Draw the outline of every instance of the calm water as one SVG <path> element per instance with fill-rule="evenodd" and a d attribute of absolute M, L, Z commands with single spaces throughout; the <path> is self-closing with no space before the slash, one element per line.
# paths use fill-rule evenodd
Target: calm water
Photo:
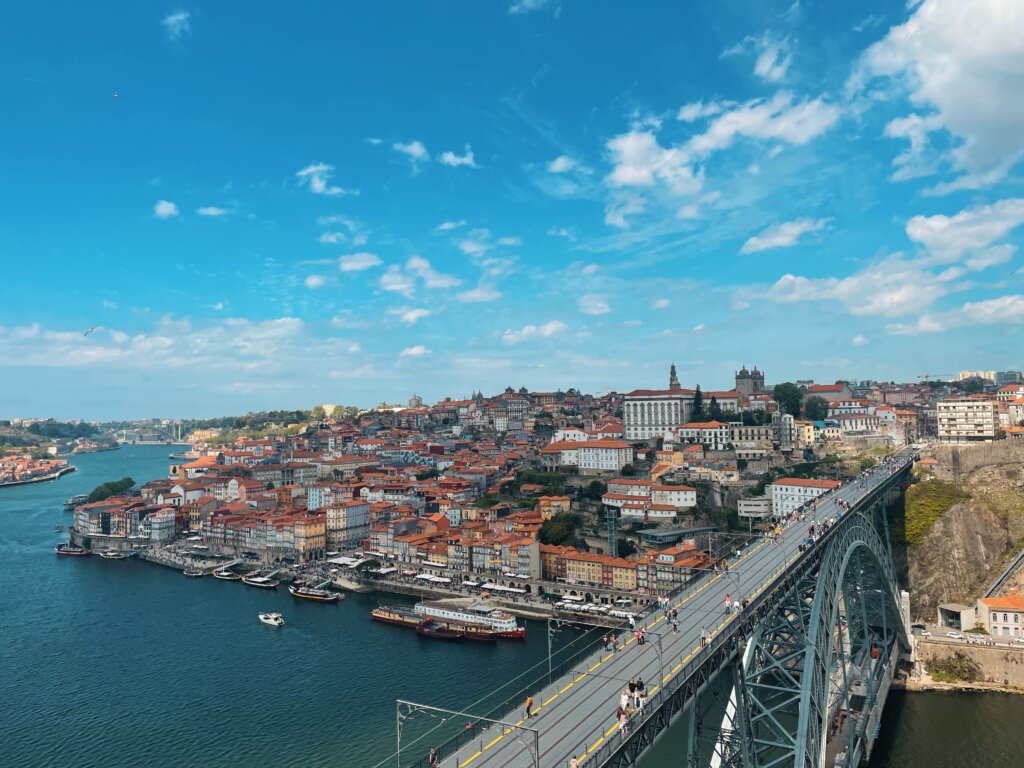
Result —
<path fill-rule="evenodd" d="M 168 463 L 166 446 L 138 446 L 74 458 L 79 471 L 52 483 L 0 490 L 0 554 L 5 582 L 0 594 L 0 766 L 282 766 L 372 766 L 394 753 L 396 697 L 481 713 L 492 701 L 473 706 L 482 694 L 546 658 L 545 625 L 532 623 L 527 642 L 454 645 L 424 639 L 409 630 L 371 623 L 368 613 L 378 599 L 350 596 L 337 607 L 298 602 L 284 591 L 271 594 L 212 579 L 186 579 L 177 572 L 142 562 L 57 558 L 53 525 L 71 523 L 61 501 L 128 474 L 141 483 L 165 475 Z M 996 764 L 1024 752 L 1024 697 L 893 694 L 875 766 L 968 766 Z M 643 768 L 682 766 L 685 728 L 676 728 L 660 741 Z M 257 623 L 257 612 L 280 610 L 289 624 L 279 631 Z M 454 717 L 446 728 L 463 724 Z"/>

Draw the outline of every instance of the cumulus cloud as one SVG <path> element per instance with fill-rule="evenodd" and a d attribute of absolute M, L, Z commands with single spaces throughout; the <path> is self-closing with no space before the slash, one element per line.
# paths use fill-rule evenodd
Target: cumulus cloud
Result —
<path fill-rule="evenodd" d="M 336 244 L 344 242 L 347 238 L 342 232 L 335 231 L 331 232 L 326 232 L 321 234 L 319 238 L 319 243 L 330 244 Z"/>
<path fill-rule="evenodd" d="M 177 206 L 173 202 L 160 199 L 154 206 L 153 212 L 155 217 L 159 219 L 166 219 L 178 216 L 180 212 Z"/>
<path fill-rule="evenodd" d="M 825 218 L 820 219 L 800 218 L 791 221 L 770 226 L 757 235 L 748 239 L 740 249 L 740 254 L 747 254 L 754 253 L 769 249 L 795 246 L 804 234 L 822 230 L 831 219 Z"/>
<path fill-rule="evenodd" d="M 164 28 L 169 39 L 173 41 L 177 41 L 191 32 L 190 13 L 185 11 L 177 11 L 163 18 L 160 23 Z"/>
<path fill-rule="evenodd" d="M 756 54 L 754 69 L 754 74 L 766 82 L 775 83 L 782 81 L 785 77 L 792 61 L 791 45 L 787 38 L 778 39 L 770 33 L 758 36 L 748 36 L 742 42 L 723 51 L 722 56 L 728 56 L 752 52 Z"/>
<path fill-rule="evenodd" d="M 314 290 L 323 286 L 326 281 L 324 277 L 320 275 L 313 274 L 306 277 L 304 281 L 306 287 Z"/>
<path fill-rule="evenodd" d="M 963 210 L 955 215 L 915 216 L 907 222 L 906 231 L 908 237 L 925 248 L 936 263 L 947 263 L 957 261 L 964 255 L 983 249 L 1005 236 L 1024 222 L 1024 198 L 1003 199 L 991 205 L 985 205 Z"/>
<path fill-rule="evenodd" d="M 412 165 L 414 172 L 418 171 L 421 163 L 429 160 L 429 155 L 424 144 L 418 140 L 407 143 L 397 142 L 392 145 L 392 149 L 406 156 Z"/>
<path fill-rule="evenodd" d="M 391 265 L 381 277 L 379 283 L 382 290 L 400 293 L 405 296 L 411 298 L 415 289 L 415 281 L 411 276 L 403 272 L 401 268 L 397 265 Z"/>
<path fill-rule="evenodd" d="M 549 173 L 565 173 L 574 169 L 577 165 L 577 161 L 566 155 L 560 155 L 546 165 Z"/>
<path fill-rule="evenodd" d="M 652 308 L 659 310 L 665 309 L 669 307 L 671 303 L 669 299 L 665 298 L 661 298 L 656 300 L 652 304 Z"/>
<path fill-rule="evenodd" d="M 868 344 L 869 341 L 864 335 L 858 334 L 852 338 L 851 343 L 855 346 L 863 346 Z"/>
<path fill-rule="evenodd" d="M 508 12 L 512 15 L 522 15 L 545 9 L 549 9 L 556 14 L 560 11 L 560 4 L 558 0 L 513 0 L 508 7 Z"/>
<path fill-rule="evenodd" d="M 610 307 L 605 296 L 598 294 L 587 294 L 580 297 L 577 303 L 578 309 L 581 313 L 591 315 L 599 315 L 611 312 Z"/>
<path fill-rule="evenodd" d="M 424 308 L 413 308 L 403 307 L 388 311 L 392 314 L 395 314 L 399 316 L 400 321 L 412 327 L 419 320 L 431 316 L 431 311 Z"/>
<path fill-rule="evenodd" d="M 460 285 L 462 280 L 454 276 L 441 273 L 434 270 L 428 260 L 419 256 L 411 256 L 406 263 L 406 269 L 414 274 L 422 280 L 427 288 L 448 288 Z"/>
<path fill-rule="evenodd" d="M 961 327 L 979 325 L 999 325 L 1003 326 L 1024 324 L 1024 295 L 1009 295 L 981 301 L 966 303 L 956 309 L 946 312 L 922 315 L 914 324 L 894 324 L 887 326 L 886 330 L 893 335 L 918 335 L 928 333 L 939 333 Z"/>
<path fill-rule="evenodd" d="M 342 272 L 353 272 L 362 271 L 379 265 L 383 262 L 376 254 L 368 252 L 358 252 L 352 254 L 346 255 L 339 258 L 339 270 Z"/>
<path fill-rule="evenodd" d="M 464 146 L 464 152 L 461 156 L 451 151 L 447 151 L 443 152 L 439 159 L 440 163 L 447 166 L 456 167 L 464 166 L 474 168 L 480 167 L 475 162 L 474 154 L 469 144 Z"/>
<path fill-rule="evenodd" d="M 502 336 L 502 342 L 509 345 L 515 345 L 536 338 L 546 338 L 559 333 L 563 332 L 569 328 L 566 324 L 560 321 L 550 321 L 541 325 L 529 324 L 518 330 L 507 329 Z"/>
<path fill-rule="evenodd" d="M 502 293 L 493 287 L 484 285 L 480 285 L 475 288 L 461 292 L 456 297 L 460 303 L 480 303 L 494 301 L 502 297 Z"/>
<path fill-rule="evenodd" d="M 331 196 L 358 195 L 358 190 L 345 189 L 335 185 L 330 185 L 329 181 L 334 169 L 332 165 L 320 163 L 310 165 L 296 173 L 297 178 L 303 183 L 308 184 L 310 191 L 316 194 Z"/>
<path fill-rule="evenodd" d="M 948 155 L 954 168 L 965 173 L 957 184 L 939 191 L 985 186 L 1001 179 L 1024 154 L 1024 99 L 1020 98 L 1024 65 L 1024 3 L 999 0 L 979 0 L 967 4 L 959 0 L 923 0 L 904 24 L 891 28 L 886 36 L 866 50 L 847 86 L 854 92 L 860 91 L 875 77 L 891 78 L 906 89 L 913 104 L 934 107 L 942 127 L 958 140 Z"/>
<path fill-rule="evenodd" d="M 933 174 L 937 168 L 938 158 L 930 143 L 930 134 L 941 129 L 943 125 L 942 117 L 937 114 L 925 115 L 911 114 L 905 117 L 893 119 L 885 126 L 884 133 L 888 138 L 906 139 L 909 143 L 907 148 L 893 159 L 892 164 L 894 169 L 890 179 L 894 181 L 905 181 Z"/>
<path fill-rule="evenodd" d="M 408 357 L 422 357 L 431 354 L 431 351 L 423 345 L 416 345 L 403 349 L 399 356 L 403 358 Z"/>
<path fill-rule="evenodd" d="M 226 215 L 229 211 L 223 208 L 212 206 L 204 206 L 196 209 L 196 213 L 201 216 L 210 217 L 217 217 Z"/>
<path fill-rule="evenodd" d="M 577 237 L 572 227 L 558 227 L 552 226 L 547 231 L 547 235 L 551 236 L 564 238 L 572 242 L 576 241 Z"/>
<path fill-rule="evenodd" d="M 435 232 L 442 232 L 449 231 L 463 227 L 467 224 L 466 220 L 460 220 L 456 221 L 448 220 L 435 227 Z"/>
<path fill-rule="evenodd" d="M 687 104 L 680 108 L 677 114 L 677 120 L 684 122 L 692 122 L 719 114 L 732 104 L 728 102 L 707 102 L 699 101 Z"/>

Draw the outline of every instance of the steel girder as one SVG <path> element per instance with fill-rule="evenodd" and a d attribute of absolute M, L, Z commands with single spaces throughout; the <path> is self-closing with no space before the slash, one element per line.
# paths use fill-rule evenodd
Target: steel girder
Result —
<path fill-rule="evenodd" d="M 895 573 L 889 549 L 867 516 L 857 511 L 845 514 L 822 548 L 816 562 L 803 569 L 793 586 L 776 605 L 776 610 L 759 626 L 744 658 L 745 689 L 751 711 L 747 715 L 754 751 L 750 768 L 789 766 L 796 768 L 822 768 L 827 728 L 842 697 L 848 704 L 849 686 L 845 678 L 849 657 L 867 652 L 875 642 L 888 652 L 893 638 L 899 637 L 906 644 L 906 631 L 902 624 Z M 840 606 L 848 621 L 841 625 Z"/>

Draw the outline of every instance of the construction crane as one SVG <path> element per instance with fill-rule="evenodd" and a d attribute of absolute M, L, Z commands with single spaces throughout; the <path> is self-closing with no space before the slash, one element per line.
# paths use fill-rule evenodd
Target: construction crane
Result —
<path fill-rule="evenodd" d="M 951 380 L 955 377 L 950 374 L 925 374 L 923 375 L 919 375 L 915 378 L 928 382 L 930 379 L 941 380 Z"/>

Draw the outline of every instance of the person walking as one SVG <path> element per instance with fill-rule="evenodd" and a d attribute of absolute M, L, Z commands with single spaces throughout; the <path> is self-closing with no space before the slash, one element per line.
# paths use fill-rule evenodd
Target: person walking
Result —
<path fill-rule="evenodd" d="M 440 759 L 438 751 L 435 745 L 430 748 L 428 759 L 428 765 L 432 768 L 437 768 L 439 765 Z"/>
<path fill-rule="evenodd" d="M 728 616 L 730 611 L 731 601 L 731 596 L 727 593 L 724 598 L 723 603 L 725 615 Z"/>
<path fill-rule="evenodd" d="M 579 759 L 575 756 L 574 756 L 570 759 L 569 764 L 569 768 L 578 768 L 579 764 Z"/>
<path fill-rule="evenodd" d="M 532 709 L 533 705 L 533 700 L 532 695 L 528 694 L 525 703 L 525 719 L 529 719 L 533 717 Z"/>
<path fill-rule="evenodd" d="M 636 690 L 634 694 L 634 703 L 638 708 L 645 697 L 645 687 L 642 678 L 638 678 L 636 684 Z"/>
<path fill-rule="evenodd" d="M 629 704 L 632 694 L 627 688 L 621 693 L 619 701 L 619 711 L 625 711 Z"/>
<path fill-rule="evenodd" d="M 636 623 L 634 618 L 631 614 L 628 618 L 629 625 L 631 629 L 635 629 Z"/>

